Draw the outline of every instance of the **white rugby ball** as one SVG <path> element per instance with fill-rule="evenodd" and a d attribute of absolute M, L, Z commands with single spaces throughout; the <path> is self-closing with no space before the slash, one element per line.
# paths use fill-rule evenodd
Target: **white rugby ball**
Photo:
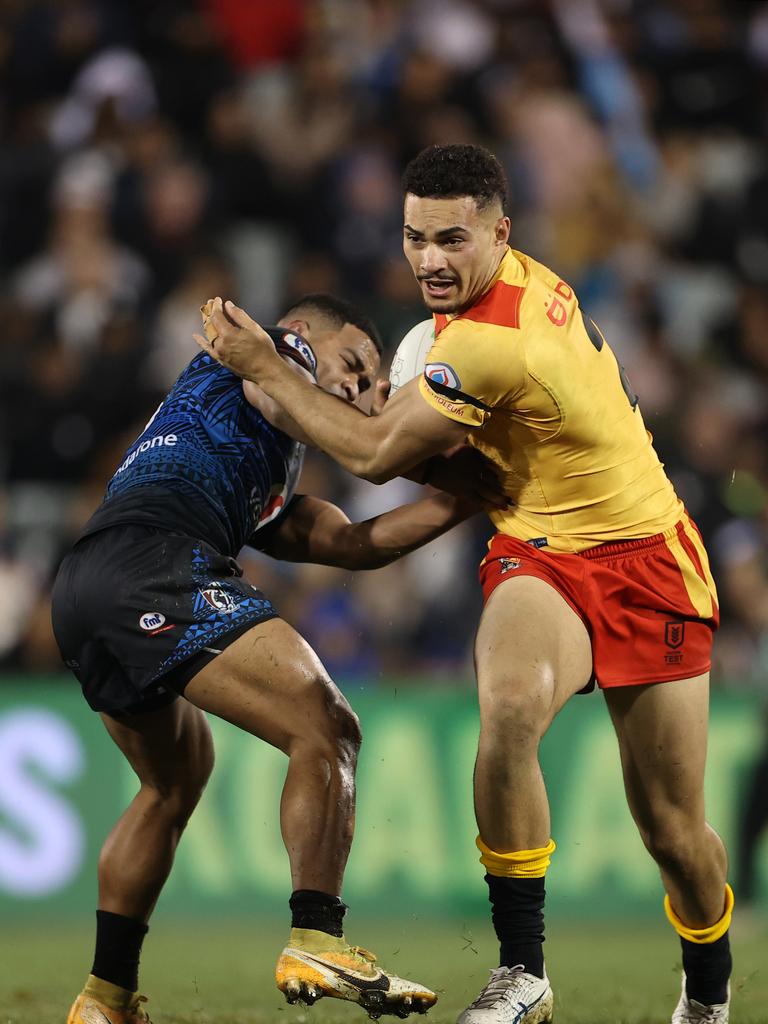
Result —
<path fill-rule="evenodd" d="M 389 378 L 391 386 L 390 394 L 394 394 L 397 390 L 414 378 L 423 373 L 427 355 L 435 342 L 434 321 L 430 318 L 419 323 L 409 330 L 400 342 L 393 358 L 389 374 Z"/>

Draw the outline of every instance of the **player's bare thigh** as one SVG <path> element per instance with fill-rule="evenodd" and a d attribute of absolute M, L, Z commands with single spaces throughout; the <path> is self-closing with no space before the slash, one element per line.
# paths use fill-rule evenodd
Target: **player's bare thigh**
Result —
<path fill-rule="evenodd" d="M 357 719 L 345 698 L 331 680 L 313 649 L 292 627 L 278 617 L 254 626 L 239 637 L 199 671 L 186 685 L 184 695 L 191 703 L 232 723 L 286 752 L 297 737 L 326 737 L 333 742 L 341 737 L 355 742 L 358 737 Z"/>
<path fill-rule="evenodd" d="M 706 756 L 709 707 L 709 673 L 690 678 L 648 685 L 606 688 L 604 695 L 617 734 L 628 795 L 639 825 L 664 808 L 677 808 L 690 818 L 704 821 L 704 803 L 703 786 Z"/>
<path fill-rule="evenodd" d="M 589 634 L 583 622 L 561 595 L 550 585 L 537 577 L 517 576 L 498 585 L 490 596 L 481 617 L 475 644 L 475 658 L 481 706 L 493 711 L 495 706 L 513 703 L 521 713 L 537 716 L 544 728 L 570 697 L 588 684 L 592 671 L 592 654 Z"/>
<path fill-rule="evenodd" d="M 189 792 L 199 792 L 205 784 L 213 765 L 213 745 L 209 726 L 203 711 L 180 699 L 157 710 L 141 713 L 102 713 L 101 717 L 110 735 L 129 762 L 142 784 L 150 787 L 164 797 Z"/>

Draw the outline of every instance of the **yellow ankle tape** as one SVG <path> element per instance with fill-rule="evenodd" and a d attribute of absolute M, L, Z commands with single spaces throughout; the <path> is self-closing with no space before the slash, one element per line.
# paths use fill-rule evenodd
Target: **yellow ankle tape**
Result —
<path fill-rule="evenodd" d="M 90 974 L 82 993 L 93 998 L 114 1010 L 125 1010 L 135 998 L 135 993 Z"/>
<path fill-rule="evenodd" d="M 692 929 L 685 925 L 673 910 L 668 894 L 664 899 L 664 907 L 666 915 L 675 930 L 682 938 L 697 944 L 711 944 L 721 938 L 729 928 L 735 901 L 733 892 L 730 886 L 726 882 L 725 891 L 725 907 L 722 917 L 712 925 L 701 929 Z"/>
<path fill-rule="evenodd" d="M 499 877 L 518 877 L 539 878 L 544 876 L 550 863 L 551 856 L 557 846 L 551 838 L 546 847 L 530 850 L 525 850 L 503 853 L 499 853 L 489 848 L 478 835 L 476 845 L 481 852 L 480 861 L 486 868 L 489 874 Z"/>
<path fill-rule="evenodd" d="M 291 927 L 289 945 L 312 953 L 327 952 L 342 952 L 347 950 L 349 946 L 344 937 L 336 937 L 318 930 Z"/>

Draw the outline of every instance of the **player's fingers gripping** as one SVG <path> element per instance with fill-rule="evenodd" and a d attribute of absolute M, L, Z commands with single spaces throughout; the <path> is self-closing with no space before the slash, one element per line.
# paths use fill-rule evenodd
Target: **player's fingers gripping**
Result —
<path fill-rule="evenodd" d="M 371 415 L 376 415 L 380 414 L 384 407 L 390 394 L 391 384 L 389 380 L 383 378 L 376 381 L 374 392 L 371 404 Z"/>
<path fill-rule="evenodd" d="M 203 310 L 207 312 L 207 318 L 204 312 L 204 322 L 206 335 L 213 343 L 220 338 L 224 339 L 234 331 L 240 330 L 238 325 L 228 314 L 220 297 L 216 297 L 205 304 Z"/>
<path fill-rule="evenodd" d="M 259 342 L 269 355 L 273 356 L 275 352 L 274 344 L 269 336 L 260 325 L 248 315 L 246 311 L 236 305 L 230 300 L 226 300 L 222 307 L 222 313 L 233 327 L 245 331 Z"/>
<path fill-rule="evenodd" d="M 250 317 L 245 310 L 237 306 L 231 300 L 227 300 L 223 303 L 222 310 L 229 321 L 239 328 L 260 332 L 262 330 L 259 324 Z"/>
<path fill-rule="evenodd" d="M 200 308 L 202 320 L 203 330 L 208 341 L 213 342 L 216 337 L 216 329 L 211 318 L 213 311 L 213 300 L 209 299 Z"/>
<path fill-rule="evenodd" d="M 429 481 L 441 489 L 460 496 L 465 495 L 478 502 L 487 508 L 504 508 L 510 505 L 508 497 L 504 494 L 495 469 L 491 462 L 475 449 L 467 445 L 455 447 L 450 451 L 441 466 L 442 472 Z"/>
<path fill-rule="evenodd" d="M 225 343 L 231 344 L 236 337 L 241 345 L 245 338 L 239 332 L 243 331 L 267 349 L 271 355 L 274 351 L 274 346 L 269 336 L 258 323 L 251 318 L 244 310 L 237 306 L 230 300 L 223 301 L 220 297 L 216 297 L 210 304 L 210 322 L 216 334 L 215 340 L 221 339 Z"/>

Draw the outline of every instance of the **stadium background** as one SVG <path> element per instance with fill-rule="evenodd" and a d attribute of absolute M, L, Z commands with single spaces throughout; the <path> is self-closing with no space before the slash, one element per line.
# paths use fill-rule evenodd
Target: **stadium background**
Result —
<path fill-rule="evenodd" d="M 498 154 L 509 174 L 513 244 L 555 268 L 576 290 L 625 364 L 666 467 L 710 546 L 725 619 L 716 643 L 709 795 L 712 820 L 729 838 L 740 907 L 742 1021 L 767 981 L 747 968 L 767 958 L 768 846 L 756 835 L 768 801 L 768 412 L 768 2 L 704 0 L 211 0 L 206 1 L 4 0 L 0 5 L 0 901 L 0 1010 L 7 1020 L 57 1020 L 88 964 L 96 850 L 132 783 L 61 668 L 49 626 L 49 586 L 58 559 L 95 505 L 120 456 L 191 355 L 200 302 L 214 293 L 233 297 L 265 323 L 304 291 L 328 290 L 356 300 L 378 323 L 390 357 L 399 338 L 425 314 L 401 250 L 399 176 L 407 160 L 429 142 L 482 142 Z M 474 570 L 490 532 L 479 518 L 403 562 L 371 574 L 279 565 L 254 553 L 244 556 L 248 573 L 310 641 L 360 712 L 365 730 L 357 836 L 346 895 L 367 927 L 364 944 L 386 935 L 421 968 L 444 974 L 459 1006 L 491 956 L 481 875 L 474 856 L 470 780 L 476 720 L 470 645 L 480 606 Z M 660 888 L 623 807 L 615 745 L 599 695 L 572 702 L 543 749 L 560 847 L 552 869 L 552 952 L 563 982 L 598 999 L 586 1020 L 624 982 L 620 964 L 590 983 L 589 962 L 612 963 L 618 932 L 631 962 L 621 1020 L 651 1022 L 629 996 L 659 988 L 648 974 L 659 949 L 669 1003 L 675 947 L 660 920 Z M 289 882 L 276 826 L 281 757 L 225 727 L 217 727 L 219 766 L 159 910 L 145 958 L 150 975 L 161 954 L 182 986 L 188 931 L 205 947 L 212 972 L 207 995 L 182 998 L 182 1011 L 201 1021 L 254 1003 L 247 975 L 234 988 L 227 969 L 250 943 L 272 957 Z M 312 454 L 302 488 L 338 501 L 353 518 L 366 518 L 419 490 L 401 480 L 375 489 Z M 60 974 L 39 976 L 54 945 Z M 254 1019 L 270 1019 L 278 1003 L 267 999 Z"/>

